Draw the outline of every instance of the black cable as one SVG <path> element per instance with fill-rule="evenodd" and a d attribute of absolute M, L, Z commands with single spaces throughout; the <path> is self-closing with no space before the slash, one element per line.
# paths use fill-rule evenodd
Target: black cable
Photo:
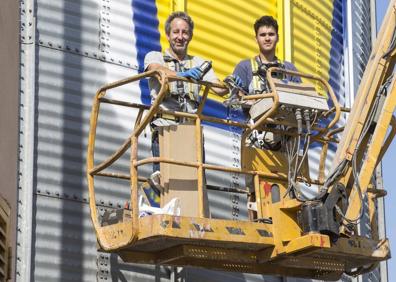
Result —
<path fill-rule="evenodd" d="M 374 120 L 377 111 L 380 103 L 380 99 L 381 95 L 385 95 L 385 97 L 387 93 L 387 89 L 391 82 L 392 76 L 390 76 L 381 87 L 378 92 L 376 96 L 371 110 L 365 123 L 355 148 L 354 153 L 352 157 L 352 171 L 354 179 L 354 187 L 356 187 L 360 202 L 360 206 L 359 215 L 354 219 L 348 219 L 336 205 L 337 212 L 339 213 L 344 220 L 351 224 L 357 224 L 362 217 L 364 213 L 363 202 L 363 196 L 362 191 L 359 180 L 359 175 L 357 169 L 357 155 L 362 143 L 364 138 L 368 133 L 370 129 L 371 125 Z"/>

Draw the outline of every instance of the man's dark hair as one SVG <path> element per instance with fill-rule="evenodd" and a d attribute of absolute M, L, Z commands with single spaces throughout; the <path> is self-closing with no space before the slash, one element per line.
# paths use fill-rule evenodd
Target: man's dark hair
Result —
<path fill-rule="evenodd" d="M 276 20 L 271 16 L 262 16 L 261 18 L 257 19 L 254 25 L 255 34 L 257 35 L 258 29 L 263 26 L 269 26 L 274 28 L 277 34 L 278 34 L 278 24 Z"/>
<path fill-rule="evenodd" d="M 175 12 L 172 12 L 174 13 L 170 14 L 165 23 L 165 31 L 168 36 L 170 33 L 171 26 L 171 22 L 176 18 L 179 18 L 184 20 L 188 23 L 191 36 L 192 36 L 193 32 L 194 24 L 191 18 L 187 13 L 179 11 Z"/>

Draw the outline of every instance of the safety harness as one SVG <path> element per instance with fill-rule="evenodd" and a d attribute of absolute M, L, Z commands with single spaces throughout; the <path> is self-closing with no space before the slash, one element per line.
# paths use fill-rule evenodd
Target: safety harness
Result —
<path fill-rule="evenodd" d="M 269 84 L 267 80 L 266 75 L 267 70 L 271 67 L 276 67 L 285 68 L 283 64 L 278 60 L 275 62 L 267 64 L 264 63 L 258 64 L 257 56 L 250 59 L 252 70 L 252 80 L 251 84 L 253 89 L 253 94 L 259 94 L 271 92 Z M 257 130 L 253 130 L 251 134 L 248 137 L 249 142 L 258 148 L 268 150 L 279 150 L 281 147 L 281 143 L 278 139 L 279 136 L 267 131 Z M 283 78 L 283 74 L 272 73 L 272 77 Z"/>
<path fill-rule="evenodd" d="M 190 100 L 198 102 L 199 100 L 199 85 L 180 81 L 170 82 L 168 95 L 171 96 L 186 98 L 190 99 Z M 180 64 L 178 60 L 171 57 L 169 55 L 163 54 L 164 59 L 165 63 L 168 68 L 177 72 L 182 72 L 192 68 L 193 66 L 193 57 L 189 55 L 187 61 L 186 59 L 184 65 Z"/>
<path fill-rule="evenodd" d="M 254 92 L 252 93 L 257 94 L 266 93 L 270 92 L 270 89 L 269 84 L 266 78 L 266 74 L 265 74 L 268 68 L 272 67 L 276 67 L 285 68 L 283 64 L 278 60 L 276 62 L 268 64 L 263 63 L 259 64 L 257 60 L 257 56 L 254 57 L 250 59 L 252 70 L 252 87 Z M 283 75 L 279 74 L 275 74 L 275 76 L 273 72 L 273 78 L 274 76 L 282 79 Z"/>

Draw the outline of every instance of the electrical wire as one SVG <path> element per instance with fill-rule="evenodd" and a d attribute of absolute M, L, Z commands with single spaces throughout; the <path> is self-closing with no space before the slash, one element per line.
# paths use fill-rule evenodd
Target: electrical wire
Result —
<path fill-rule="evenodd" d="M 352 171 L 354 179 L 354 183 L 353 188 L 354 186 L 357 191 L 360 203 L 360 207 L 359 214 L 356 218 L 352 219 L 347 218 L 338 206 L 336 206 L 336 210 L 343 219 L 350 224 L 356 225 L 362 217 L 364 212 L 363 203 L 363 195 L 361 187 L 359 180 L 359 176 L 357 166 L 357 155 L 360 148 L 362 144 L 364 137 L 368 134 L 371 125 L 374 120 L 377 111 L 380 103 L 380 98 L 382 94 L 386 96 L 388 88 L 392 80 L 392 76 L 390 76 L 381 87 L 378 92 L 376 96 L 371 110 L 365 123 L 355 148 L 354 153 L 352 157 Z"/>

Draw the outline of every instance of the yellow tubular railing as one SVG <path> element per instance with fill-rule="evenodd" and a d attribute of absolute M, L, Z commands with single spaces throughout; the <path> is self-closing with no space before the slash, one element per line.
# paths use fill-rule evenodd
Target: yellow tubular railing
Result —
<path fill-rule="evenodd" d="M 199 214 L 201 218 L 205 217 L 204 198 L 204 170 L 213 170 L 245 174 L 254 175 L 254 190 L 259 190 L 258 176 L 286 181 L 287 179 L 275 173 L 265 173 L 258 171 L 206 164 L 203 159 L 202 131 L 201 125 L 202 121 L 240 127 L 245 130 L 242 140 L 246 137 L 246 133 L 266 123 L 283 124 L 269 118 L 276 109 L 278 100 L 276 91 L 270 94 L 261 95 L 259 98 L 272 96 L 274 100 L 274 107 L 256 122 L 253 126 L 230 120 L 207 116 L 202 113 L 211 87 L 224 88 L 223 85 L 202 81 L 193 81 L 183 78 L 167 75 L 162 71 L 148 71 L 129 78 L 105 85 L 98 90 L 94 98 L 90 121 L 87 161 L 87 176 L 89 192 L 89 201 L 91 212 L 91 216 L 97 235 L 99 243 L 104 250 L 110 250 L 124 247 L 136 240 L 139 232 L 138 182 L 148 180 L 138 176 L 138 167 L 145 164 L 156 162 L 173 164 L 197 168 L 197 181 Z M 157 113 L 166 113 L 174 116 L 187 118 L 195 121 L 196 154 L 197 162 L 186 162 L 160 157 L 154 157 L 138 160 L 138 140 L 140 135 Z M 114 229 L 110 231 L 107 225 L 102 227 L 98 219 L 96 207 L 94 183 L 94 176 L 102 176 L 130 180 L 130 198 L 132 214 L 132 223 L 124 222 L 120 228 L 130 228 L 130 232 L 123 232 L 117 244 L 112 243 L 108 239 L 116 233 Z M 107 103 L 135 108 L 139 110 L 133 130 L 131 134 L 118 150 L 98 165 L 94 166 L 94 156 L 96 133 L 99 112 L 101 103 Z M 196 83 L 205 87 L 196 113 L 162 110 L 160 106 L 168 90 L 168 83 L 177 80 Z M 157 97 L 150 107 L 106 98 L 106 91 L 143 79 L 156 76 L 161 86 Z M 129 148 L 131 149 L 130 160 L 130 175 L 115 173 L 102 172 L 119 159 Z M 335 108 L 335 117 L 326 128 L 315 128 L 323 135 L 336 123 L 340 114 L 340 108 L 334 94 L 328 84 L 320 78 L 295 72 L 285 71 L 285 73 L 320 80 L 328 89 Z M 332 134 L 327 134 L 324 138 L 317 136 L 317 140 L 324 143 L 336 141 L 330 138 Z M 271 89 L 275 89 L 272 78 L 269 78 Z M 321 179 L 311 181 L 316 184 L 323 184 Z M 270 72 L 280 70 L 273 67 Z M 276 129 L 271 129 L 276 133 Z"/>

